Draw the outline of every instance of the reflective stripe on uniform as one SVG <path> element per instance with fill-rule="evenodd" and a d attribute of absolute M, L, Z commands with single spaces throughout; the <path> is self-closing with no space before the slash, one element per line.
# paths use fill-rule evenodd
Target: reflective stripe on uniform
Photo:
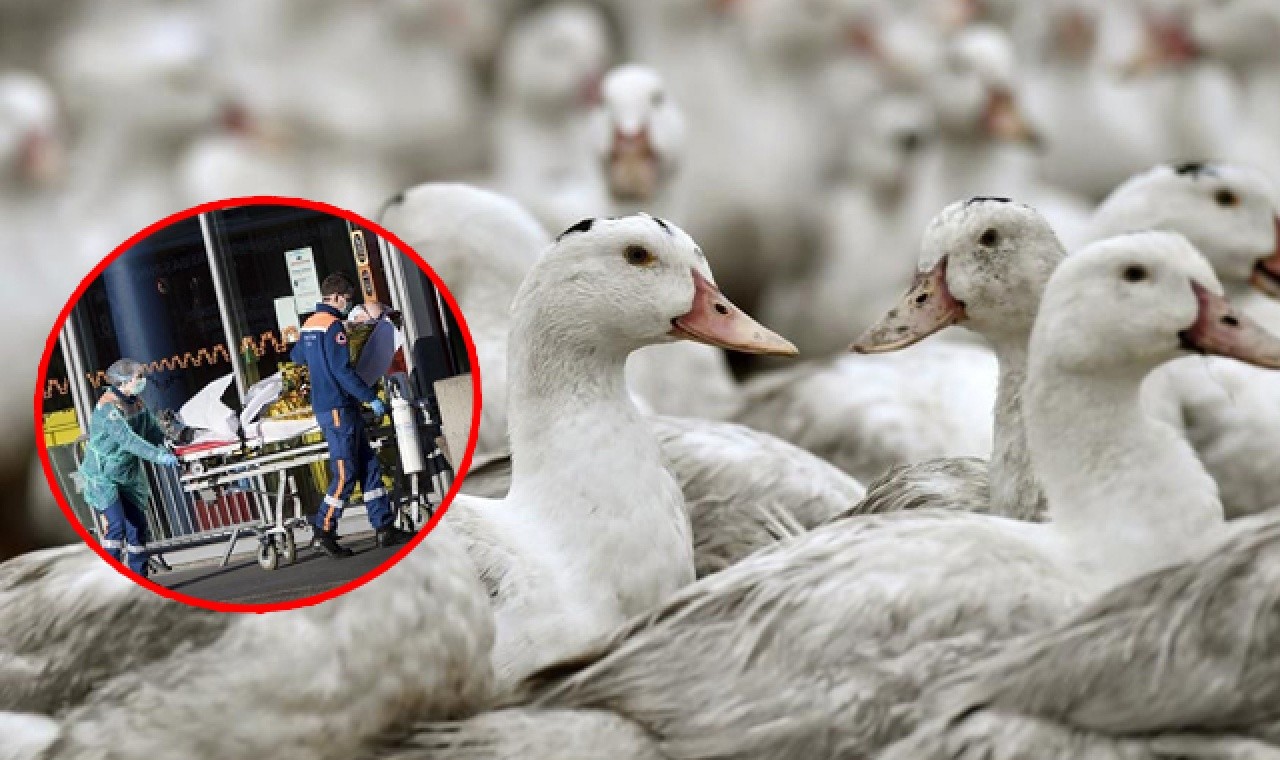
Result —
<path fill-rule="evenodd" d="M 384 497 L 387 494 L 384 488 L 378 487 L 380 488 L 371 489 L 364 492 L 363 496 L 366 501 Z"/>
<path fill-rule="evenodd" d="M 107 549 L 120 549 L 124 547 L 124 542 L 121 540 L 109 539 L 105 539 L 101 542 L 101 546 Z"/>
<path fill-rule="evenodd" d="M 140 554 L 148 552 L 145 547 L 130 545 L 126 545 L 125 548 L 126 552 L 133 554 Z"/>
<path fill-rule="evenodd" d="M 332 529 L 331 522 L 334 510 L 342 506 L 342 501 L 333 495 L 327 495 L 325 501 L 329 504 L 329 508 L 326 513 L 323 523 L 324 530 L 328 531 Z M 337 462 L 338 472 L 338 479 L 334 490 L 334 494 L 340 494 L 344 491 L 346 477 L 344 460 L 338 458 Z"/>

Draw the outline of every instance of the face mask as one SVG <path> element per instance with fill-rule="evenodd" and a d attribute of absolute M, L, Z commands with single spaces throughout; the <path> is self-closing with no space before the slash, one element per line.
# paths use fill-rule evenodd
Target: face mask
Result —
<path fill-rule="evenodd" d="M 147 379 L 143 377 L 135 380 L 130 383 L 121 386 L 121 390 L 131 396 L 138 396 L 144 391 L 147 384 Z"/>

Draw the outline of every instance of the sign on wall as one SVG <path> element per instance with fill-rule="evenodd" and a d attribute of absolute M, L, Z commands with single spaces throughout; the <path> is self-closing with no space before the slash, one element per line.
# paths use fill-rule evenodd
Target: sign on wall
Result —
<path fill-rule="evenodd" d="M 308 247 L 284 252 L 297 313 L 311 313 L 321 298 L 319 280 L 312 249 Z"/>

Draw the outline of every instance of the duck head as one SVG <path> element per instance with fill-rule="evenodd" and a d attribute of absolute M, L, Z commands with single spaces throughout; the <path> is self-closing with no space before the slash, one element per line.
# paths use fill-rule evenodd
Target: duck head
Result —
<path fill-rule="evenodd" d="M 530 14 L 516 24 L 501 55 L 499 79 L 503 96 L 537 112 L 553 116 L 588 108 L 599 101 L 601 78 L 611 56 L 611 39 L 605 18 L 600 10 L 587 4 L 566 3 L 547 6 Z"/>
<path fill-rule="evenodd" d="M 629 64 L 612 69 L 605 77 L 601 89 L 601 101 L 593 111 L 591 119 L 592 138 L 598 159 L 601 163 L 611 196 L 618 202 L 649 202 L 655 197 L 678 168 L 683 153 L 685 130 L 683 115 L 679 107 L 669 95 L 661 76 L 649 66 Z"/>
<path fill-rule="evenodd" d="M 1092 238 L 1101 239 L 1123 233 L 1157 229 L 1181 233 L 1209 260 L 1221 281 L 1232 287 L 1250 282 L 1260 290 L 1280 298 L 1280 211 L 1275 188 L 1261 172 L 1234 165 L 1190 163 L 1177 166 L 1161 166 L 1133 177 L 1120 186 L 1099 206 L 1092 221 Z"/>
<path fill-rule="evenodd" d="M 1061 244 L 1046 220 L 1030 207 L 1002 198 L 976 198 L 950 205 L 931 221 L 923 236 L 918 271 L 911 286 L 895 308 L 851 346 L 858 353 L 879 353 L 903 349 L 951 325 L 965 325 L 989 337 L 1008 335 L 1025 337 L 1033 325 L 1043 287 L 1059 262 L 1066 256 Z"/>
<path fill-rule="evenodd" d="M 34 75 L 23 72 L 10 72 L 0 76 L 0 172 L 26 187 L 50 185 L 62 176 L 64 168 L 64 146 L 60 113 L 53 91 L 44 81 Z"/>
<path fill-rule="evenodd" d="M 588 333 L 607 336 L 603 343 L 627 353 L 645 346 L 677 340 L 691 340 L 746 353 L 795 356 L 795 347 L 742 312 L 719 292 L 710 268 L 699 246 L 680 228 L 646 213 L 617 218 L 589 219 L 577 223 L 561 234 L 528 275 L 512 309 L 518 311 L 537 292 L 543 309 L 556 309 L 542 321 L 567 332 Z"/>
<path fill-rule="evenodd" d="M 1160 364 L 1191 352 L 1229 357 L 1261 367 L 1280 368 L 1280 341 L 1229 303 L 1209 262 L 1181 235 L 1168 232 L 1143 232 L 1118 236 L 1094 243 L 1063 261 L 1046 288 L 1032 340 L 1032 351 L 1067 373 L 1144 374 Z"/>
<path fill-rule="evenodd" d="M 961 137 L 1025 143 L 1036 147 L 1041 143 L 1041 138 L 1022 111 L 1017 90 L 1016 65 L 1013 49 L 1007 34 L 996 27 L 984 24 L 970 27 L 962 31 L 949 41 L 929 85 L 929 92 L 937 110 L 940 127 L 946 132 Z"/>

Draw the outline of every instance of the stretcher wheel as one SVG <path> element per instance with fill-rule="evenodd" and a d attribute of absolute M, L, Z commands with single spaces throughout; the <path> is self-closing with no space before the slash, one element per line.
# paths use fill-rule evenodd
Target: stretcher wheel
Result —
<path fill-rule="evenodd" d="M 280 537 L 281 543 L 281 556 L 286 564 L 292 564 L 296 559 L 296 541 L 292 529 L 286 529 Z"/>
<path fill-rule="evenodd" d="M 265 570 L 271 571 L 277 568 L 279 561 L 279 557 L 272 542 L 269 540 L 260 543 L 257 555 L 258 564 Z"/>

